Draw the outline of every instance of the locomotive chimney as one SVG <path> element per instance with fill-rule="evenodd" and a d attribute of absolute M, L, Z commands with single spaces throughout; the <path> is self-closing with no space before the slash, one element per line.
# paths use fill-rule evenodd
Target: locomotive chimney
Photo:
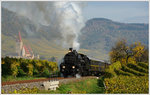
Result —
<path fill-rule="evenodd" d="M 69 52 L 72 52 L 73 48 L 69 48 Z"/>

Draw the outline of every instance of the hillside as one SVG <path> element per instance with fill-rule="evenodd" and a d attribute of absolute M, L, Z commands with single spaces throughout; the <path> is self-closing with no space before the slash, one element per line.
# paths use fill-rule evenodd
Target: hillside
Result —
<path fill-rule="evenodd" d="M 34 23 L 25 17 L 19 15 L 6 9 L 2 8 L 2 56 L 11 55 L 15 55 L 15 46 L 16 36 L 20 30 L 24 43 L 30 45 L 32 49 L 35 54 L 39 54 L 42 59 L 48 59 L 53 56 L 60 58 L 67 52 L 67 49 L 62 48 L 60 44 L 56 43 L 56 40 L 59 39 L 60 35 L 56 32 L 51 29 L 51 26 L 46 26 Z M 87 21 L 85 27 L 81 30 L 81 34 L 79 37 L 79 41 L 81 44 L 79 52 L 86 54 L 91 57 L 101 59 L 108 59 L 108 53 L 110 49 L 117 40 L 123 38 L 127 39 L 127 40 L 129 44 L 135 42 L 135 41 L 139 41 L 145 44 L 146 45 L 148 45 L 148 24 L 131 24 L 115 22 L 108 19 L 100 18 L 95 18 Z"/>
<path fill-rule="evenodd" d="M 148 63 L 140 62 L 139 62 L 135 64 L 131 63 L 123 64 L 119 62 L 118 62 L 111 64 L 106 70 L 106 72 L 105 76 L 106 74 L 104 81 L 106 88 L 106 93 L 116 93 L 114 94 L 121 93 L 131 93 L 129 94 L 134 93 L 132 94 L 139 93 L 137 94 L 141 93 L 145 94 L 148 93 L 149 89 L 149 82 L 148 78 L 149 74 L 149 70 L 148 69 L 149 65 Z"/>
<path fill-rule="evenodd" d="M 99 50 L 101 49 L 107 52 L 108 52 L 115 42 L 119 39 L 126 39 L 129 44 L 134 43 L 132 42 L 138 41 L 146 45 L 148 45 L 148 24 L 130 24 L 115 22 L 108 19 L 102 18 L 96 18 L 89 20 L 86 22 L 86 26 L 82 29 L 82 36 L 80 37 L 81 41 L 81 46 L 82 48 L 91 49 L 95 49 Z"/>

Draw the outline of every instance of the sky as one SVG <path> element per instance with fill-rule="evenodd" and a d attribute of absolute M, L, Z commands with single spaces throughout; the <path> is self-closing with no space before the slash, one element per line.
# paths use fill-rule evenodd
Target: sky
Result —
<path fill-rule="evenodd" d="M 114 21 L 120 22 L 131 23 L 148 23 L 149 15 L 149 2 L 147 1 L 86 1 L 83 8 L 82 13 L 85 21 L 86 21 L 92 18 L 105 18 L 110 19 Z M 2 2 L 2 6 L 4 5 Z M 5 6 L 7 6 L 6 4 Z"/>
<path fill-rule="evenodd" d="M 93 18 L 106 18 L 110 19 L 114 21 L 124 22 L 128 22 L 131 23 L 129 22 L 137 23 L 135 22 L 144 23 L 148 23 L 149 11 L 149 2 L 147 1 L 131 1 L 133 2 L 129 1 L 99 1 L 95 2 L 87 2 L 87 3 L 83 10 L 83 14 L 86 20 Z"/>

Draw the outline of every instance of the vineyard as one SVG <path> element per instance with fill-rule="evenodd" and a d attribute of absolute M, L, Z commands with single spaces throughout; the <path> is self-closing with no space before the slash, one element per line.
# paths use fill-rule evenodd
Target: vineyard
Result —
<path fill-rule="evenodd" d="M 140 62 L 136 64 L 130 63 L 129 63 L 125 65 L 121 65 L 121 63 L 117 62 L 115 63 L 114 63 L 109 67 L 110 68 L 105 71 L 107 71 L 106 74 L 104 81 L 106 86 L 106 93 L 131 93 L 135 94 L 136 93 L 140 93 L 144 94 L 148 93 L 149 89 L 148 71 L 148 63 L 146 63 Z"/>
<path fill-rule="evenodd" d="M 55 73 L 59 74 L 58 70 L 58 66 L 56 62 L 52 62 L 45 60 L 28 59 L 24 59 L 20 58 L 21 59 L 14 58 L 4 57 L 6 58 L 2 58 L 2 82 L 7 80 L 8 77 L 9 79 L 9 77 L 13 79 L 17 79 L 16 80 L 20 78 L 25 78 L 29 77 L 27 78 L 32 79 L 34 77 L 38 77 L 36 78 L 43 77 L 49 77 L 51 72 L 51 74 Z"/>

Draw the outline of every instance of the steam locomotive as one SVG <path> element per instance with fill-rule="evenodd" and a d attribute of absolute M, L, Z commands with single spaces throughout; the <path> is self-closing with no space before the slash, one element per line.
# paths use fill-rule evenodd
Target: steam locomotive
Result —
<path fill-rule="evenodd" d="M 88 58 L 86 55 L 79 53 L 75 50 L 72 50 L 72 48 L 69 48 L 69 52 L 65 55 L 63 61 L 60 65 L 60 71 L 63 75 L 64 77 L 71 76 L 78 76 L 76 75 L 85 76 L 94 75 L 98 76 L 104 73 L 105 72 L 105 68 L 109 66 L 108 65 L 106 62 L 93 60 Z"/>

